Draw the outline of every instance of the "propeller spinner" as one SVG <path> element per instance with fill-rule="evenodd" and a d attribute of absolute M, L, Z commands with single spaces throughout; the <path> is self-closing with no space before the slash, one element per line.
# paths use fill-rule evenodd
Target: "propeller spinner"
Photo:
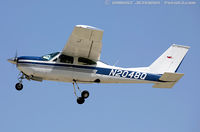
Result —
<path fill-rule="evenodd" d="M 17 64 L 18 60 L 17 53 L 16 51 L 15 57 L 8 59 L 8 63 L 9 62 L 13 64 Z"/>

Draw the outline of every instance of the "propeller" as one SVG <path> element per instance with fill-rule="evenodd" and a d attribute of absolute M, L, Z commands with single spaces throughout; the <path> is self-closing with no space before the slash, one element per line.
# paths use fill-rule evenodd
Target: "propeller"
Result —
<path fill-rule="evenodd" d="M 8 59 L 8 63 L 9 62 L 13 64 L 16 64 L 17 67 L 18 63 L 18 59 L 17 52 L 16 50 L 15 57 L 13 58 Z"/>
<path fill-rule="evenodd" d="M 16 61 L 17 63 L 17 58 L 18 60 L 17 55 L 17 50 L 15 53 L 14 61 Z"/>

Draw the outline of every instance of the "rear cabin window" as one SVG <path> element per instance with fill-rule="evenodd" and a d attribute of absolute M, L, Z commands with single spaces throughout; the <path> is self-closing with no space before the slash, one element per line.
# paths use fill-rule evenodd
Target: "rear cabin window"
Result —
<path fill-rule="evenodd" d="M 74 58 L 70 56 L 64 55 L 63 54 L 59 56 L 60 62 L 65 63 L 69 63 L 73 64 L 74 60 Z"/>
<path fill-rule="evenodd" d="M 96 65 L 96 62 L 86 58 L 80 57 L 78 59 L 78 63 L 82 65 Z"/>

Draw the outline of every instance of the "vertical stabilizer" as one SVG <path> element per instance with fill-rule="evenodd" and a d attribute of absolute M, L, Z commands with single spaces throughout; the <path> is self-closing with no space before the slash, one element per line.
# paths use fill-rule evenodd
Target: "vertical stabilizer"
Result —
<path fill-rule="evenodd" d="M 163 74 L 165 72 L 169 72 L 173 73 L 176 72 L 177 69 L 181 63 L 184 57 L 188 51 L 190 47 L 189 46 L 185 46 L 173 44 L 173 45 L 168 48 L 160 57 L 149 66 L 149 70 L 154 73 L 159 74 Z"/>

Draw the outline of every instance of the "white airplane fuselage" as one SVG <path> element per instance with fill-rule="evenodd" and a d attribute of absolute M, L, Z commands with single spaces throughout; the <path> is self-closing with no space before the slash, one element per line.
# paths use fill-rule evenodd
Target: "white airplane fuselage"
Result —
<path fill-rule="evenodd" d="M 83 83 L 153 83 L 159 81 L 160 76 L 162 75 L 158 74 L 148 73 L 148 68 L 124 68 L 112 66 L 106 64 L 100 61 L 96 61 L 96 65 L 82 65 L 78 64 L 77 59 L 77 57 L 74 57 L 74 63 L 72 64 L 64 63 L 57 61 L 51 61 L 55 58 L 59 56 L 59 54 L 52 59 L 48 61 L 44 61 L 41 57 L 32 57 L 26 56 L 18 57 L 18 63 L 17 65 L 18 69 L 26 75 L 30 77 L 30 79 L 43 81 L 41 80 L 48 80 L 66 82 L 73 82 L 74 79 L 78 82 Z"/>
<path fill-rule="evenodd" d="M 8 59 L 9 62 L 16 64 L 18 69 L 24 74 L 19 78 L 19 82 L 20 83 L 16 84 L 16 89 L 23 89 L 22 83 L 22 79 L 27 78 L 25 79 L 39 81 L 46 80 L 66 82 L 79 83 L 154 83 L 153 88 L 172 88 L 184 74 L 182 73 L 176 73 L 184 57 L 189 49 L 189 47 L 187 46 L 173 44 L 157 59 L 148 67 L 130 68 L 124 68 L 108 65 L 100 61 L 96 61 L 88 59 L 88 58 L 72 56 L 63 55 L 62 52 L 57 52 L 45 55 L 41 57 L 24 56 Z"/>

